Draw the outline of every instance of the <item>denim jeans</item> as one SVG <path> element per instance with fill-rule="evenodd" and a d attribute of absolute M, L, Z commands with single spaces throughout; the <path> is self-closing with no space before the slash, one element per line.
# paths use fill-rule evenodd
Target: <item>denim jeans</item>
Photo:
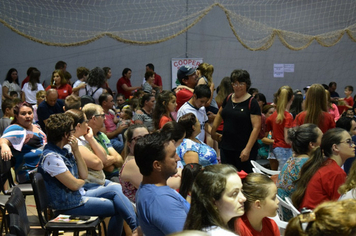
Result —
<path fill-rule="evenodd" d="M 118 137 L 117 137 L 110 139 L 110 141 L 113 147 L 119 154 L 123 151 L 124 145 L 124 143 L 120 141 Z"/>
<path fill-rule="evenodd" d="M 280 171 L 289 158 L 290 157 L 293 155 L 292 150 L 291 148 L 287 148 L 277 147 L 273 149 L 273 153 L 278 161 L 279 163 L 278 170 Z"/>
<path fill-rule="evenodd" d="M 94 215 L 102 217 L 107 217 L 111 216 L 108 228 L 108 235 L 120 236 L 122 231 L 123 225 L 123 219 L 125 220 L 132 230 L 136 229 L 138 225 L 136 215 L 133 207 L 131 203 L 127 197 L 123 195 L 122 188 L 120 184 L 116 183 L 106 180 L 105 185 L 103 186 L 96 184 L 88 183 L 84 185 L 84 189 L 86 189 L 86 194 L 83 196 L 84 204 L 78 207 L 71 209 L 65 211 L 65 214 L 86 215 Z"/>

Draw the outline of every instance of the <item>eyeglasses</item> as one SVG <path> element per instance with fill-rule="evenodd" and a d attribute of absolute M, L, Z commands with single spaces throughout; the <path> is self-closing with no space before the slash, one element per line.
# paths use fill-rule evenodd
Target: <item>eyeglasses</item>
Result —
<path fill-rule="evenodd" d="M 233 87 L 241 87 L 246 85 L 246 83 L 241 83 L 237 82 L 235 83 L 231 83 Z"/>
<path fill-rule="evenodd" d="M 349 144 L 350 148 L 351 147 L 356 144 L 350 139 L 345 140 L 347 141 L 342 141 L 339 143 L 345 143 Z"/>
<path fill-rule="evenodd" d="M 139 139 L 143 137 L 144 136 L 135 136 L 137 137 L 133 137 L 131 140 L 131 143 L 133 141 L 137 141 Z"/>
<path fill-rule="evenodd" d="M 93 116 L 98 117 L 99 117 L 99 116 L 103 118 L 105 118 L 105 114 L 98 114 Z"/>

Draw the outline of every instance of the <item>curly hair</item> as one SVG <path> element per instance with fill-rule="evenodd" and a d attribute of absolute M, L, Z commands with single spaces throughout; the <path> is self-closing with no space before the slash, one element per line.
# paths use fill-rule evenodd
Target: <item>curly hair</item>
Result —
<path fill-rule="evenodd" d="M 13 82 L 11 74 L 14 72 L 15 72 L 19 73 L 18 72 L 15 68 L 11 68 L 7 73 L 5 80 L 5 81 L 9 81 L 7 82 L 11 83 Z M 16 78 L 15 83 L 19 84 L 19 81 L 17 76 L 17 80 Z"/>
<path fill-rule="evenodd" d="M 71 130 L 73 127 L 74 121 L 72 117 L 68 114 L 63 113 L 59 113 L 57 114 L 53 114 L 47 119 L 46 126 L 46 130 L 47 138 L 48 142 L 51 142 L 55 144 L 61 141 L 63 137 L 67 134 L 69 134 Z"/>
<path fill-rule="evenodd" d="M 97 86 L 95 87 L 100 87 L 104 84 L 106 80 L 104 70 L 99 67 L 96 67 L 91 70 L 87 79 L 87 84 L 92 87 Z"/>

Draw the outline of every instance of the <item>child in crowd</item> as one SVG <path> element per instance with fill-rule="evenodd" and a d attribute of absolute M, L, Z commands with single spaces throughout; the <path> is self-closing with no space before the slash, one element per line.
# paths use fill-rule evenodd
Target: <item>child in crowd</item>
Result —
<path fill-rule="evenodd" d="M 15 105 L 12 100 L 8 99 L 7 99 L 2 102 L 1 108 L 4 114 L 2 118 L 0 118 L 0 136 L 2 136 L 3 132 L 11 123 L 13 119 L 14 115 L 13 109 Z"/>
<path fill-rule="evenodd" d="M 293 116 L 288 112 L 294 98 L 293 91 L 290 86 L 282 86 L 275 95 L 276 107 L 276 111 L 272 115 L 267 118 L 266 123 L 266 135 L 270 131 L 272 131 L 273 147 L 273 151 L 274 155 L 278 161 L 279 165 L 278 170 L 280 170 L 288 159 L 288 158 L 292 156 L 292 150 L 290 145 L 287 141 L 287 129 L 293 127 Z"/>
<path fill-rule="evenodd" d="M 144 76 L 146 81 L 143 85 L 143 91 L 146 93 L 152 93 L 152 86 L 154 82 L 155 78 L 154 77 L 154 72 L 152 71 L 147 71 Z"/>
<path fill-rule="evenodd" d="M 346 86 L 344 91 L 345 95 L 344 102 L 345 100 L 345 104 L 348 108 L 352 108 L 354 103 L 354 101 L 351 95 L 353 92 L 353 86 L 349 85 L 350 86 Z"/>
<path fill-rule="evenodd" d="M 274 182 L 268 176 L 258 173 L 251 173 L 242 180 L 243 186 L 242 190 L 246 200 L 244 207 L 245 213 L 241 218 L 237 218 L 234 222 L 234 229 L 236 233 L 242 236 L 267 235 L 279 236 L 280 234 L 278 226 L 274 221 L 267 217 L 273 217 L 277 215 L 277 212 L 279 201 L 277 197 L 277 188 Z"/>
<path fill-rule="evenodd" d="M 153 117 L 155 129 L 157 130 L 161 129 L 164 125 L 166 123 L 173 120 L 171 113 L 175 111 L 177 105 L 176 102 L 176 97 L 173 92 L 164 90 L 166 91 L 163 91 L 158 95 L 153 113 Z"/>
<path fill-rule="evenodd" d="M 36 104 L 32 106 L 33 108 L 33 112 L 34 116 L 33 118 L 33 122 L 36 123 L 38 122 L 37 110 L 40 103 L 45 100 L 46 96 L 46 91 L 42 90 L 36 93 L 36 96 L 37 104 Z"/>
<path fill-rule="evenodd" d="M 123 94 L 118 94 L 116 98 L 116 109 L 117 109 L 121 110 L 123 107 L 127 105 L 125 98 Z"/>
<path fill-rule="evenodd" d="M 180 195 L 187 200 L 187 202 L 191 203 L 191 192 L 193 184 L 194 181 L 197 175 L 200 171 L 202 169 L 202 165 L 201 165 L 197 163 L 192 163 L 185 165 L 182 171 L 181 178 L 181 184 L 179 190 Z"/>
<path fill-rule="evenodd" d="M 18 93 L 16 91 L 12 91 L 11 90 L 10 95 L 14 100 L 14 98 L 18 98 Z"/>
<path fill-rule="evenodd" d="M 129 106 L 125 107 L 118 113 L 119 117 L 119 121 L 118 121 L 117 126 L 118 128 L 121 124 L 125 124 L 129 126 L 134 123 L 133 122 L 132 120 L 133 114 L 131 109 Z"/>

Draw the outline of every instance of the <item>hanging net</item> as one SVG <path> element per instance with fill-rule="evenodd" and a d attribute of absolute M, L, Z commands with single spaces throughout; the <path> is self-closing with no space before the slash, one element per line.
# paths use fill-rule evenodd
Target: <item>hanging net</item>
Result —
<path fill-rule="evenodd" d="M 335 45 L 346 34 L 354 41 L 356 41 L 356 16 L 355 12 L 356 0 L 321 0 L 317 1 L 299 0 L 184 0 L 132 0 L 128 1 L 108 0 L 2 0 L 0 4 L 0 22 L 17 33 L 29 39 L 46 45 L 61 46 L 76 46 L 86 44 L 105 36 L 110 37 L 121 42 L 141 45 L 154 44 L 169 40 L 185 32 L 200 21 L 214 8 L 219 8 L 225 13 L 227 20 L 220 24 L 228 24 L 236 38 L 244 47 L 250 50 L 267 50 L 278 39 L 287 47 L 292 50 L 300 50 L 309 46 L 314 40 L 323 46 L 328 47 Z"/>

